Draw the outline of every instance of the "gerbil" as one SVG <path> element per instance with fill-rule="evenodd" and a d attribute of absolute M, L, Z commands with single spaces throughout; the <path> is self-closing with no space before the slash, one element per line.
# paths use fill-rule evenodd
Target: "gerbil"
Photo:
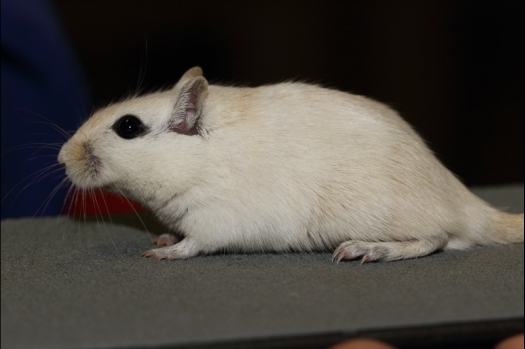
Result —
<path fill-rule="evenodd" d="M 147 207 L 172 231 L 183 237 L 181 241 L 167 234 L 153 241 L 162 247 L 143 252 L 142 256 L 160 259 L 181 259 L 218 251 L 306 251 L 336 249 L 332 257 L 337 261 L 362 257 L 362 261 L 393 260 L 425 256 L 439 249 L 465 249 L 476 244 L 523 242 L 524 217 L 498 211 L 474 195 L 435 158 L 424 142 L 396 112 L 384 105 L 367 98 L 303 83 L 284 83 L 254 88 L 243 88 L 209 85 L 198 66 L 186 72 L 172 89 L 129 99 L 96 112 L 61 149 L 57 161 L 65 166 L 67 175 L 74 185 L 82 189 L 101 188 L 125 195 Z"/>

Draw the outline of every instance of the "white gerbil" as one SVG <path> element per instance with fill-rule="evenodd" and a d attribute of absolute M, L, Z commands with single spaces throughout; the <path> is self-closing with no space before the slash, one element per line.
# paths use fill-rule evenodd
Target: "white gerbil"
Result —
<path fill-rule="evenodd" d="M 254 88 L 243 88 L 209 85 L 198 66 L 188 70 L 172 89 L 129 99 L 96 112 L 61 149 L 58 160 L 75 186 L 83 189 L 100 188 L 120 193 L 148 207 L 170 230 L 183 236 L 181 241 L 165 235 L 154 241 L 161 247 L 144 252 L 142 256 L 160 259 L 181 259 L 218 251 L 306 251 L 334 249 L 334 260 L 362 258 L 362 261 L 393 260 L 425 256 L 439 249 L 464 249 L 476 244 L 523 242 L 524 236 L 524 217 L 498 211 L 468 191 L 433 155 L 424 142 L 399 115 L 388 107 L 367 98 L 303 83 L 284 83 Z"/>

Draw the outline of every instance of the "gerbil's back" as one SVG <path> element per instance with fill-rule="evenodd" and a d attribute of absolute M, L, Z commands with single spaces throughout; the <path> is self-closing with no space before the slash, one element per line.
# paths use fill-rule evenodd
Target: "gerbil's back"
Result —
<path fill-rule="evenodd" d="M 385 162 L 385 157 L 397 152 L 398 156 L 406 155 L 432 157 L 421 139 L 398 114 L 386 106 L 367 98 L 316 86 L 298 83 L 285 83 L 255 88 L 234 88 L 211 86 L 206 109 L 213 137 L 219 141 L 213 144 L 221 148 L 216 155 L 220 157 L 222 153 L 231 158 L 242 157 L 243 161 L 259 168 L 261 159 L 272 166 L 272 171 L 279 171 L 283 169 L 296 175 L 321 170 L 326 177 L 328 168 L 337 171 L 356 171 L 369 167 L 369 170 L 379 170 L 377 161 Z"/>

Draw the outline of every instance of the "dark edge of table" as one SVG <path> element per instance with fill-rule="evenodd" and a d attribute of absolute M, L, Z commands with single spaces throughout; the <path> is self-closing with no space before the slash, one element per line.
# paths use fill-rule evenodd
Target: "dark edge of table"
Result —
<path fill-rule="evenodd" d="M 353 338 L 372 338 L 384 341 L 395 346 L 399 349 L 413 349 L 418 348 L 433 349 L 442 348 L 453 349 L 460 348 L 493 349 L 498 342 L 513 335 L 524 332 L 524 317 L 510 319 L 456 323 L 436 325 L 407 327 L 358 331 L 354 332 L 340 332 L 321 334 L 267 338 L 256 338 L 244 340 L 223 341 L 211 343 L 202 343 L 175 345 L 118 346 L 108 349 L 120 349 L 124 348 L 137 349 L 242 349 L 246 348 L 257 349 L 275 348 L 284 349 L 326 349 L 335 344 Z"/>

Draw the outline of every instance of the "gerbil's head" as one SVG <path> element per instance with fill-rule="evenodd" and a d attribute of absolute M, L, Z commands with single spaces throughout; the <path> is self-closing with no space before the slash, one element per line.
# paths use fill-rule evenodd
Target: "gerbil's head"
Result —
<path fill-rule="evenodd" d="M 205 143 L 202 135 L 205 129 L 203 121 L 203 105 L 209 87 L 200 67 L 194 67 L 186 72 L 179 81 L 171 90 L 129 99 L 98 111 L 83 124 L 68 142 L 63 145 L 58 157 L 58 162 L 65 166 L 67 175 L 74 185 L 82 189 L 103 188 L 126 194 L 137 200 L 143 201 L 159 192 L 175 194 L 184 189 L 194 181 L 203 160 L 203 147 Z"/>

